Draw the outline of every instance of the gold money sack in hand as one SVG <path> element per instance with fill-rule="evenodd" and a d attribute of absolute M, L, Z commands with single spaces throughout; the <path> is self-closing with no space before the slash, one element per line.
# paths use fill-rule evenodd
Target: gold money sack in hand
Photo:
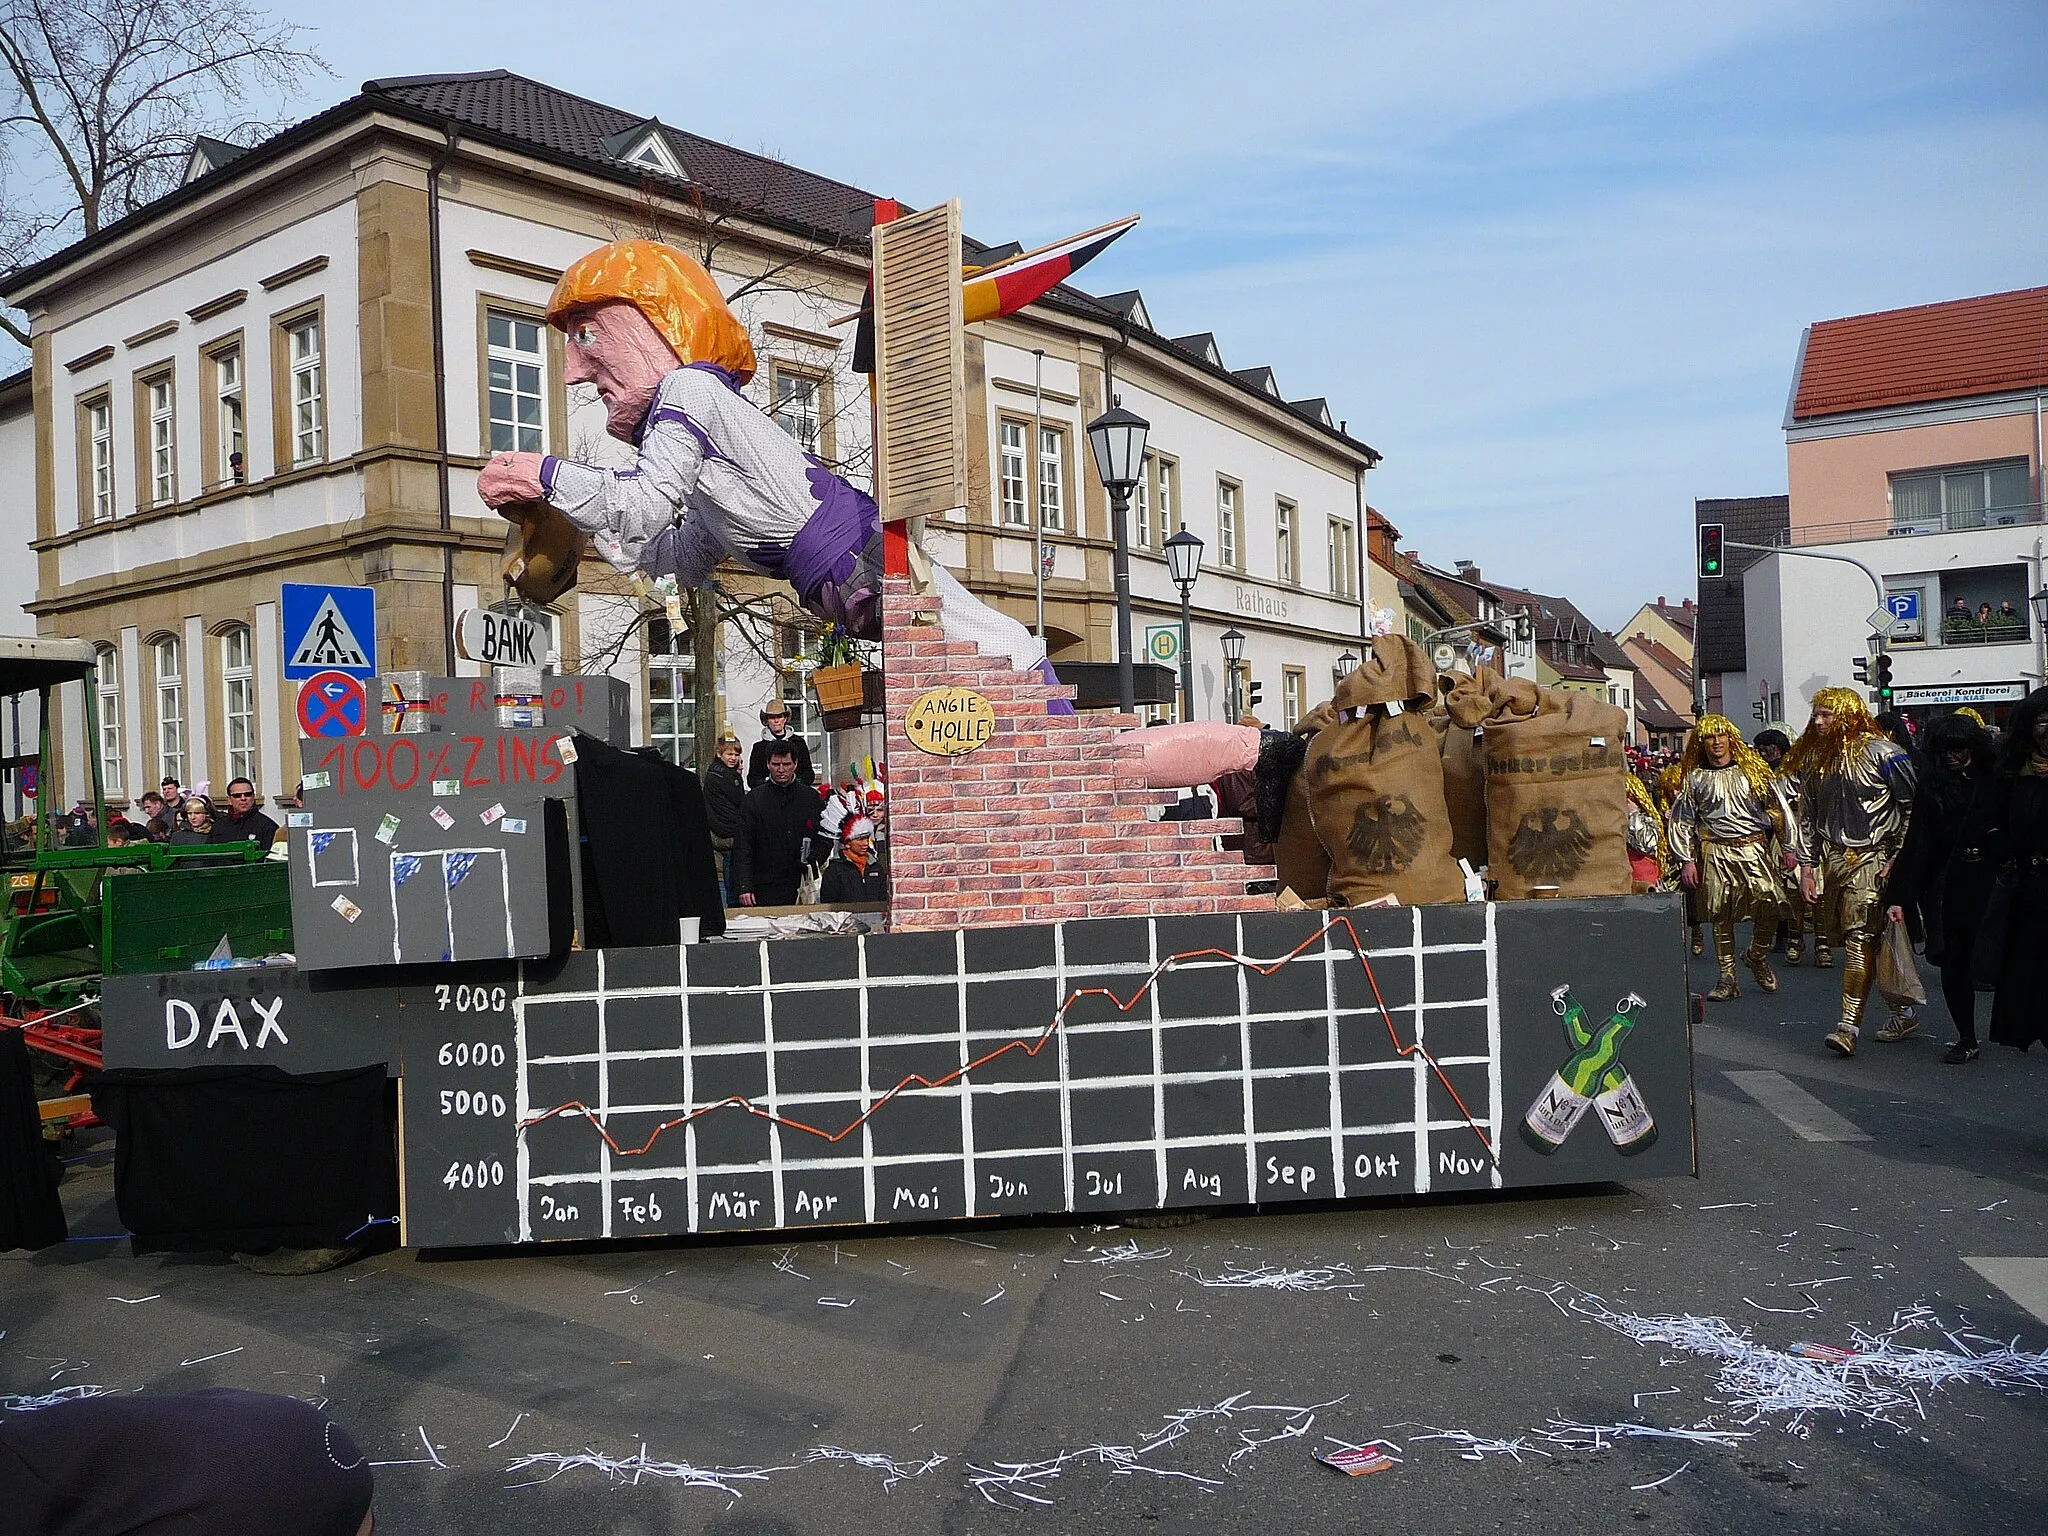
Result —
<path fill-rule="evenodd" d="M 511 503 L 496 510 L 513 525 L 508 531 L 502 571 L 507 584 L 528 601 L 545 607 L 574 587 L 587 536 L 554 507 L 543 501 Z"/>

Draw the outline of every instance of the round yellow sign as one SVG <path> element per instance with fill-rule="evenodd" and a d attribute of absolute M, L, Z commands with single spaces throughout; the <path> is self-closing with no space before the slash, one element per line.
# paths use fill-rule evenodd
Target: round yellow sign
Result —
<path fill-rule="evenodd" d="M 970 753 L 987 743 L 995 733 L 995 713 L 986 698 L 966 688 L 947 686 L 927 690 L 914 698 L 905 720 L 905 733 L 912 745 L 929 754 L 954 756 Z"/>

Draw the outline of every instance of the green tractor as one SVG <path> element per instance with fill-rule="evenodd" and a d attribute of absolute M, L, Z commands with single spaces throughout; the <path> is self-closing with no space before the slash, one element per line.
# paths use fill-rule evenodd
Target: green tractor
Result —
<path fill-rule="evenodd" d="M 0 756 L 0 791 L 14 817 L 0 826 L 8 898 L 0 933 L 0 1028 L 19 1028 L 34 1060 L 45 1133 L 53 1142 L 96 1123 L 86 1089 L 102 1063 L 98 1002 L 104 975 L 192 968 L 210 962 L 223 944 L 238 958 L 288 951 L 291 943 L 287 869 L 253 844 L 172 847 L 148 842 L 111 846 L 97 726 L 100 716 L 95 646 L 82 640 L 0 637 L 0 738 L 12 743 L 12 755 Z M 22 750 L 30 731 L 36 751 Z"/>

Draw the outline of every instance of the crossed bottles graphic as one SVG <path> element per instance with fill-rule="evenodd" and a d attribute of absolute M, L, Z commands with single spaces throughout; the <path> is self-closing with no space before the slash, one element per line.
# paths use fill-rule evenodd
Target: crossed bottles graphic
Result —
<path fill-rule="evenodd" d="M 1657 1140 L 1658 1128 L 1638 1088 L 1619 1058 L 1620 1045 L 1636 1024 L 1635 1011 L 1644 1006 L 1644 1000 L 1633 992 L 1620 999 L 1609 1019 L 1596 1029 L 1588 1029 L 1585 1012 L 1567 984 L 1551 992 L 1552 1009 L 1562 1018 L 1571 1055 L 1552 1075 L 1518 1127 L 1524 1143 L 1545 1156 L 1557 1152 L 1590 1107 L 1619 1154 L 1630 1157 L 1646 1150 Z"/>

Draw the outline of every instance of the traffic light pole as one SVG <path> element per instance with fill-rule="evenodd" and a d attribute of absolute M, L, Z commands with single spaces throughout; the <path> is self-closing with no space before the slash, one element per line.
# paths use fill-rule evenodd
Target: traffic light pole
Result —
<path fill-rule="evenodd" d="M 1882 579 L 1870 566 L 1855 557 L 1788 546 L 1754 544 L 1729 540 L 1724 542 L 1726 548 L 1769 554 L 1826 560 L 1852 565 L 1864 573 L 1872 582 L 1880 610 L 1884 609 L 1886 596 Z M 1891 627 L 1888 612 L 1884 629 Z"/>

